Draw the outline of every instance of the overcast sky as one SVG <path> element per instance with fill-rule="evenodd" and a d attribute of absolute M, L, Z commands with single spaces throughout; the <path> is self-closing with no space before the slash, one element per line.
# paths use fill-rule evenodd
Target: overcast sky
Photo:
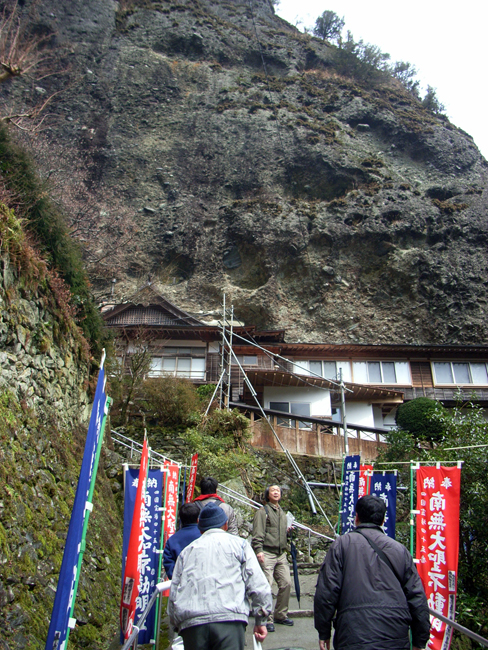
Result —
<path fill-rule="evenodd" d="M 486 28 L 488 21 L 488 2 L 484 0 L 466 0 L 457 4 L 435 0 L 412 0 L 408 2 L 395 2 L 391 0 L 301 0 L 281 0 L 275 12 L 293 25 L 300 21 L 299 28 L 314 26 L 317 17 L 325 10 L 332 10 L 345 19 L 345 33 L 348 28 L 356 39 L 379 46 L 382 51 L 390 54 L 393 61 L 407 61 L 415 65 L 423 90 L 428 84 L 436 88 L 438 100 L 445 105 L 447 114 L 452 122 L 472 136 L 483 155 L 488 159 L 488 101 Z"/>

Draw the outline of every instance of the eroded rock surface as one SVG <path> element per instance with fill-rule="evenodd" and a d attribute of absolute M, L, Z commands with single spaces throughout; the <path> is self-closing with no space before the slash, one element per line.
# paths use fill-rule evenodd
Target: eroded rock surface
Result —
<path fill-rule="evenodd" d="M 74 84 L 55 99 L 52 110 L 57 116 L 44 137 L 90 162 L 91 183 L 101 183 L 135 214 L 139 232 L 116 253 L 89 265 L 94 287 L 101 298 L 109 296 L 113 276 L 117 279 L 116 294 L 119 300 L 133 292 L 149 276 L 160 282 L 167 297 L 189 311 L 218 309 L 224 289 L 240 319 L 266 327 L 286 327 L 288 340 L 343 342 L 480 342 L 486 337 L 487 166 L 472 139 L 446 119 L 427 112 L 420 103 L 394 82 L 365 83 L 337 74 L 333 47 L 302 34 L 276 16 L 268 0 L 195 0 L 191 2 L 127 0 L 119 3 L 97 0 L 62 3 L 44 0 L 37 21 L 55 28 L 59 45 L 67 46 Z M 103 249 L 103 241 L 84 241 L 84 246 Z M 55 90 L 60 81 L 45 80 L 46 91 Z M 68 167 L 73 161 L 65 154 L 59 163 Z"/>

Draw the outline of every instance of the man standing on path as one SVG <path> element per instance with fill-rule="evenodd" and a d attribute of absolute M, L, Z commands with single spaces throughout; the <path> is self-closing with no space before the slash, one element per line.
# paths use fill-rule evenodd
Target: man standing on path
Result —
<path fill-rule="evenodd" d="M 286 553 L 287 539 L 287 519 L 286 514 L 279 505 L 281 497 L 281 488 L 274 484 L 265 490 L 265 500 L 267 504 L 256 512 L 253 523 L 253 533 L 252 546 L 271 587 L 274 578 L 278 586 L 278 593 L 274 613 L 270 615 L 266 627 L 269 632 L 275 632 L 274 623 L 291 626 L 295 623 L 288 616 L 288 611 L 291 586 L 291 577 Z"/>
<path fill-rule="evenodd" d="M 201 510 L 209 503 L 217 503 L 225 512 L 228 518 L 228 531 L 229 533 L 237 536 L 239 533 L 234 509 L 221 498 L 217 493 L 218 484 L 217 480 L 211 477 L 206 477 L 201 480 L 200 485 L 201 492 L 200 496 L 196 497 L 193 502 L 196 503 Z"/>
<path fill-rule="evenodd" d="M 185 650 L 244 650 L 245 638 L 245 628 L 248 622 L 250 600 L 252 613 L 255 618 L 254 635 L 257 641 L 263 641 L 267 634 L 265 621 L 272 608 L 271 589 L 248 542 L 236 536 L 227 534 L 227 515 L 216 503 L 210 503 L 201 511 L 198 523 L 202 536 L 180 552 L 175 566 L 170 591 L 168 610 L 171 624 L 183 638 Z"/>
<path fill-rule="evenodd" d="M 338 538 L 331 545 L 319 573 L 314 602 L 314 622 L 319 635 L 320 650 L 330 649 L 331 621 L 336 614 L 334 645 L 335 650 L 406 650 L 410 649 L 409 628 L 412 633 L 413 650 L 424 648 L 429 639 L 430 622 L 427 600 L 421 581 L 410 554 L 404 546 L 387 536 L 381 527 L 384 521 L 386 506 L 383 500 L 373 495 L 367 495 L 358 500 L 356 507 L 356 529 Z"/>

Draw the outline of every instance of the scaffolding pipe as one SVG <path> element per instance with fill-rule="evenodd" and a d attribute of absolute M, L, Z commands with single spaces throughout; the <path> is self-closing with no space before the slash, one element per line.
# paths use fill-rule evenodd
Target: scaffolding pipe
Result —
<path fill-rule="evenodd" d="M 317 505 L 332 531 L 335 530 L 319 502 L 313 493 L 304 476 L 291 454 L 284 446 L 271 423 L 267 417 L 262 406 L 257 398 L 257 394 L 247 376 L 241 364 L 231 347 L 229 346 L 231 360 L 234 358 L 243 376 L 244 380 L 250 391 L 252 396 L 256 403 L 262 415 L 267 421 L 274 436 L 296 473 L 303 485 L 307 493 L 307 495 L 313 514 L 317 512 L 315 505 Z M 228 345 L 229 343 L 223 331 L 223 343 Z"/>
<path fill-rule="evenodd" d="M 223 342 L 225 339 L 225 329 L 226 307 L 226 295 L 224 291 L 223 298 L 223 313 L 222 332 Z M 221 356 L 221 377 L 225 376 L 225 347 L 222 343 Z M 224 397 L 223 388 L 223 382 L 219 382 L 220 384 L 220 396 L 219 400 L 221 410 L 223 407 L 223 401 Z"/>
<path fill-rule="evenodd" d="M 230 331 L 229 338 L 229 353 L 227 359 L 227 391 L 226 406 L 227 410 L 230 410 L 231 394 L 231 378 L 232 362 L 232 358 L 230 352 L 232 350 L 233 340 L 233 328 L 234 312 L 234 308 L 232 304 L 231 311 Z"/>
<path fill-rule="evenodd" d="M 255 501 L 224 485 L 220 484 L 218 490 L 222 492 L 227 498 L 235 500 L 256 510 L 262 507 L 262 504 Z M 335 539 L 326 535 L 319 533 L 308 527 L 294 520 L 292 527 L 307 531 L 310 534 L 333 541 Z"/>
<path fill-rule="evenodd" d="M 344 438 L 344 452 L 347 457 L 349 454 L 348 436 L 347 429 L 346 408 L 345 403 L 345 384 L 344 384 L 342 368 L 340 368 L 339 371 L 340 386 L 341 392 L 341 402 L 342 418 L 342 422 Z"/>

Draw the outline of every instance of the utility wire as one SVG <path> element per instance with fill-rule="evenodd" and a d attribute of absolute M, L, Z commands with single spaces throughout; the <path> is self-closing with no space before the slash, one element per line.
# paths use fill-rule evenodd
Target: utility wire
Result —
<path fill-rule="evenodd" d="M 256 342 L 253 337 L 249 334 L 249 340 L 239 335 L 234 332 L 234 337 L 238 338 L 249 343 L 264 352 L 269 358 L 274 359 L 275 357 L 293 365 L 293 366 L 297 365 L 294 361 L 275 353 L 270 352 Z M 295 377 L 300 379 L 312 387 L 318 388 L 316 386 L 307 382 L 302 376 L 290 371 L 284 366 L 277 362 L 276 362 L 278 366 Z M 325 379 L 333 384 L 338 388 L 340 388 L 340 384 L 334 380 L 322 377 L 322 376 L 310 370 L 309 369 L 309 374 L 321 379 Z M 353 392 L 351 389 L 345 388 L 346 392 Z"/>

